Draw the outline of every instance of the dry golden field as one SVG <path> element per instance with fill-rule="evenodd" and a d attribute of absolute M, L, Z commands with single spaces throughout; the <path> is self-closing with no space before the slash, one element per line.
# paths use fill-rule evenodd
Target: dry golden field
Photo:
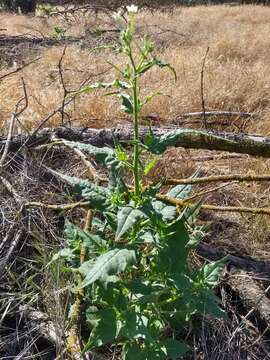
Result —
<path fill-rule="evenodd" d="M 269 43 L 270 35 L 270 8 L 259 6 L 214 6 L 210 7 L 178 8 L 170 13 L 144 11 L 138 15 L 138 34 L 149 33 L 156 43 L 158 56 L 171 62 L 178 74 L 178 80 L 175 84 L 171 75 L 162 70 L 154 70 L 141 84 L 146 92 L 161 91 L 166 95 L 158 98 L 145 109 L 144 116 L 153 115 L 169 123 L 183 113 L 201 110 L 200 84 L 200 74 L 203 58 L 208 46 L 209 52 L 206 60 L 204 93 L 207 110 L 251 111 L 259 115 L 248 126 L 248 130 L 266 134 L 270 131 L 268 120 L 270 101 L 270 67 L 269 63 L 270 51 Z M 59 46 L 42 48 L 35 56 L 42 58 L 21 72 L 0 84 L 0 95 L 1 107 L 0 122 L 3 127 L 22 91 L 19 80 L 23 75 L 29 92 L 29 108 L 21 120 L 26 127 L 33 127 L 50 111 L 59 105 L 62 99 L 62 90 L 57 67 L 63 48 Z M 28 17 L 6 14 L 0 14 L 1 34 L 18 35 L 28 34 L 50 36 L 55 26 L 60 26 L 67 30 L 66 36 L 82 36 L 90 30 L 116 28 L 111 16 L 89 14 L 71 20 L 70 24 L 59 18 Z M 93 74 L 93 81 L 111 79 L 111 71 L 100 76 L 96 75 L 110 68 L 106 60 L 115 60 L 109 51 L 92 54 L 90 47 L 85 47 L 79 42 L 68 47 L 63 63 L 64 75 L 67 87 L 73 89 L 89 74 Z M 116 105 L 114 100 L 94 94 L 80 97 L 75 106 L 69 109 L 73 123 L 89 126 L 112 126 L 112 120 L 123 116 Z M 14 68 L 33 55 L 29 46 L 19 46 L 9 60 Z M 51 125 L 58 124 L 59 118 L 55 117 Z M 3 68 L 1 74 L 8 70 Z"/>

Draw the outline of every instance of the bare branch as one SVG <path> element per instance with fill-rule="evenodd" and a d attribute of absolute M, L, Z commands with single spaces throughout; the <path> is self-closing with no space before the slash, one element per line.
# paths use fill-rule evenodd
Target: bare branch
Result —
<path fill-rule="evenodd" d="M 203 114 L 204 126 L 206 130 L 207 127 L 207 122 L 205 114 L 206 113 L 205 108 L 204 91 L 204 72 L 206 59 L 209 51 L 209 47 L 207 47 L 207 49 L 203 59 L 202 67 L 201 72 L 201 102 Z"/>

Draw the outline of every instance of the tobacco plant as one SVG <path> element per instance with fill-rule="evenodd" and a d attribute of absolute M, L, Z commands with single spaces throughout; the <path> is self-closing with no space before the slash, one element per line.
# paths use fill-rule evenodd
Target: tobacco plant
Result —
<path fill-rule="evenodd" d="M 154 46 L 146 36 L 141 45 L 135 38 L 135 19 L 136 7 L 132 6 L 128 8 L 128 19 L 126 27 L 121 33 L 119 45 L 113 49 L 127 60 L 123 68 L 113 65 L 119 77 L 110 83 L 98 83 L 84 88 L 83 93 L 100 89 L 110 90 L 108 95 L 115 96 L 121 100 L 123 110 L 133 118 L 134 138 L 128 145 L 133 149 L 132 154 L 124 149 L 121 143 L 116 143 L 114 148 L 106 147 L 100 148 L 84 143 L 65 141 L 66 145 L 80 150 L 94 157 L 96 161 L 107 168 L 109 172 L 108 184 L 101 186 L 90 181 L 59 174 L 63 179 L 73 186 L 78 195 L 86 202 L 85 206 L 92 211 L 91 225 L 84 229 L 66 220 L 64 235 L 68 246 L 55 255 L 53 260 L 61 258 L 65 261 L 67 269 L 73 273 L 75 281 L 73 292 L 81 294 L 84 306 L 81 315 L 84 331 L 88 336 L 83 352 L 109 344 L 117 345 L 121 350 L 123 360 L 168 359 L 178 359 L 189 350 L 189 346 L 178 339 L 176 335 L 188 325 L 195 314 L 221 316 L 226 315 L 219 305 L 212 288 L 217 284 L 220 270 L 224 264 L 224 259 L 195 269 L 190 264 L 189 255 L 202 237 L 203 229 L 196 226 L 195 220 L 200 204 L 181 209 L 158 200 L 156 196 L 162 186 L 162 182 L 149 186 L 144 186 L 144 176 L 152 167 L 154 162 L 144 163 L 145 154 L 161 154 L 174 143 L 178 130 L 160 138 L 155 138 L 150 129 L 148 135 L 141 141 L 139 134 L 140 113 L 144 105 L 150 101 L 156 94 L 142 98 L 139 87 L 140 78 L 155 66 L 170 69 L 175 76 L 174 70 L 169 64 L 157 59 L 153 54 Z M 180 199 L 187 199 L 192 187 L 179 185 L 170 190 L 167 195 L 171 198 Z M 122 178 L 125 171 L 132 172 L 133 185 L 127 185 Z"/>

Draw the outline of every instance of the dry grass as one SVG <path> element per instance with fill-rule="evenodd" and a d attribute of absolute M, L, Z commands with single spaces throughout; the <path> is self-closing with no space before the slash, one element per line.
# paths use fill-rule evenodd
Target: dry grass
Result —
<path fill-rule="evenodd" d="M 270 9 L 258 6 L 215 6 L 177 9 L 171 14 L 157 11 L 153 13 L 146 11 L 139 15 L 139 33 L 150 33 L 157 45 L 157 55 L 173 64 L 178 74 L 178 81 L 175 85 L 172 78 L 166 71 L 157 69 L 143 80 L 142 85 L 148 91 L 162 90 L 167 96 L 158 98 L 144 110 L 144 115 L 154 115 L 169 122 L 183 112 L 201 110 L 200 89 L 200 75 L 202 60 L 208 45 L 210 49 L 205 70 L 205 99 L 207 109 L 254 111 L 259 114 L 258 118 L 249 128 L 253 131 L 268 133 L 270 129 L 267 119 L 270 105 L 270 73 L 268 40 L 270 33 L 269 15 Z M 60 103 L 62 95 L 57 66 L 62 50 L 59 46 L 41 50 L 42 59 L 22 72 L 31 95 L 29 111 L 25 115 L 23 121 L 29 126 L 35 126 L 38 120 Z M 112 19 L 106 15 L 89 14 L 68 24 L 58 19 L 29 18 L 22 16 L 4 14 L 0 16 L 1 27 L 6 28 L 6 33 L 13 35 L 28 33 L 49 35 L 53 33 L 54 26 L 61 26 L 67 29 L 67 35 L 82 35 L 88 29 L 113 27 Z M 105 60 L 114 60 L 110 53 L 91 54 L 89 49 L 82 50 L 80 44 L 69 46 L 64 63 L 66 81 L 72 89 L 86 76 L 84 72 L 96 74 L 108 67 Z M 100 98 L 94 94 L 83 97 L 77 101 L 76 109 L 69 108 L 73 120 L 88 126 L 96 126 L 111 125 L 111 120 L 122 116 L 112 98 Z M 2 123 L 6 120 L 21 92 L 18 82 L 21 73 L 0 84 L 1 118 Z M 112 78 L 111 74 L 107 74 L 102 80 Z M 60 120 L 55 118 L 54 124 Z"/>

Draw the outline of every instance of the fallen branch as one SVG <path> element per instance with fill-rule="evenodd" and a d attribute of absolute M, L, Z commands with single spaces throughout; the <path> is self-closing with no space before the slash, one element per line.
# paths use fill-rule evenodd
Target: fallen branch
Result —
<path fill-rule="evenodd" d="M 19 230 L 16 234 L 11 241 L 7 250 L 4 257 L 0 259 L 0 278 L 1 278 L 9 261 L 17 246 L 20 241 L 23 237 L 24 232 L 23 230 Z M 4 241 L 7 242 L 6 238 L 5 237 Z"/>
<path fill-rule="evenodd" d="M 23 317 L 29 322 L 31 322 L 35 324 L 36 331 L 40 334 L 40 336 L 44 338 L 52 344 L 60 346 L 63 342 L 62 336 L 61 335 L 61 331 L 57 324 L 50 320 L 48 315 L 33 308 L 27 305 L 22 305 L 24 306 L 20 306 L 20 312 Z"/>
<path fill-rule="evenodd" d="M 241 214 L 244 213 L 250 213 L 254 215 L 256 214 L 265 215 L 270 215 L 270 208 L 253 208 L 247 207 L 225 206 L 219 206 L 208 204 L 203 204 L 199 207 L 202 209 L 211 211 L 230 212 L 237 212 Z M 159 200 L 169 205 L 172 205 L 180 208 L 193 205 L 193 204 L 192 200 L 187 199 L 185 200 L 173 198 L 163 195 L 159 194 L 155 197 Z"/>
<path fill-rule="evenodd" d="M 170 178 L 165 181 L 166 185 L 188 184 L 200 184 L 216 182 L 226 182 L 235 181 L 242 182 L 247 181 L 245 182 L 262 181 L 270 181 L 270 175 L 247 175 L 237 174 L 234 174 L 230 175 L 216 175 L 205 177 L 194 178 L 180 179 L 176 179 Z"/>
<path fill-rule="evenodd" d="M 173 146 L 177 147 L 223 151 L 246 154 L 268 158 L 270 157 L 270 138 L 258 135 L 239 133 L 233 133 L 205 131 L 201 131 L 182 128 L 184 129 L 178 129 L 179 133 Z M 27 144 L 27 147 L 33 147 L 51 142 L 51 140 L 57 138 L 75 141 L 80 141 L 101 147 L 105 145 L 114 146 L 115 141 L 125 142 L 131 140 L 133 136 L 133 132 L 131 128 L 126 126 L 121 126 L 111 129 L 99 129 L 71 127 L 61 127 L 53 129 L 46 128 L 37 132 L 29 137 L 28 135 L 18 135 L 11 138 L 9 151 L 17 151 L 23 144 Z M 166 128 L 152 128 L 153 134 L 158 138 L 166 135 L 168 137 L 176 129 L 171 126 Z M 149 131 L 148 127 L 140 127 L 140 136 L 142 140 Z M 0 152 L 2 152 L 7 139 L 0 136 Z"/>
<path fill-rule="evenodd" d="M 216 116 L 230 116 L 248 117 L 252 117 L 256 116 L 256 113 L 246 112 L 228 111 L 206 111 L 205 113 L 203 112 L 195 112 L 185 113 L 180 116 L 180 118 L 196 117 L 207 116 L 205 117 Z"/>
<path fill-rule="evenodd" d="M 266 295 L 267 291 L 269 291 L 269 288 L 265 291 L 249 276 L 245 273 L 241 272 L 240 274 L 236 274 L 232 276 L 228 279 L 228 283 L 231 288 L 236 292 L 241 299 L 244 306 L 248 311 L 248 316 L 245 316 L 245 320 L 253 314 L 257 314 L 256 319 L 260 319 L 266 326 L 270 326 L 270 301 Z M 237 331 L 241 331 L 241 325 L 234 332 L 232 338 Z"/>
<path fill-rule="evenodd" d="M 229 254 L 225 251 L 215 248 L 211 245 L 201 242 L 196 248 L 196 252 L 201 256 L 206 259 L 211 261 L 215 261 L 223 257 L 227 256 L 227 262 L 230 267 L 233 267 L 250 272 L 257 276 L 261 278 L 265 278 L 269 279 L 270 275 L 270 261 L 265 261 L 257 260 L 252 258 L 236 256 L 236 255 Z"/>

